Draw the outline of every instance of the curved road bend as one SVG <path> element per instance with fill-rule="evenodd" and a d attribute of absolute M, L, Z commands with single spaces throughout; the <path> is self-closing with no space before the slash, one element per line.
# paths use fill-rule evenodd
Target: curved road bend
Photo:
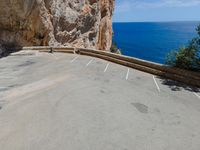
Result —
<path fill-rule="evenodd" d="M 0 150 L 61 150 L 129 150 L 175 150 L 179 149 L 184 150 L 198 150 L 200 146 L 200 94 L 197 89 L 193 89 L 189 87 L 180 85 L 178 86 L 171 81 L 167 81 L 146 73 L 91 57 L 57 53 L 51 54 L 32 51 L 22 51 L 0 60 Z"/>

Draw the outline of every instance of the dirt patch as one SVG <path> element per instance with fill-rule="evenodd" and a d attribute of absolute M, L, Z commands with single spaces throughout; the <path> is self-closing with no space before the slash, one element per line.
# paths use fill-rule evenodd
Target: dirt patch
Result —
<path fill-rule="evenodd" d="M 0 87 L 0 92 L 8 90 L 8 88 L 6 87 Z"/>
<path fill-rule="evenodd" d="M 145 105 L 140 103 L 130 103 L 140 112 L 146 114 L 148 113 L 148 106 Z"/>
<path fill-rule="evenodd" d="M 36 62 L 31 61 L 27 61 L 19 65 L 17 66 L 19 67 L 24 67 L 29 66 L 36 63 Z"/>

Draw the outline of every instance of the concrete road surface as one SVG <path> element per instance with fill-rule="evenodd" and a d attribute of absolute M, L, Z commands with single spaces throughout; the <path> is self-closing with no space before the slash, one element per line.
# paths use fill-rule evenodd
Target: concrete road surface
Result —
<path fill-rule="evenodd" d="M 96 58 L 71 54 L 53 53 L 55 54 L 41 53 L 34 51 L 22 51 L 5 58 L 0 59 L 0 150 L 200 150 L 200 94 L 198 89 L 193 88 L 168 80 L 161 79 L 155 76 L 129 68 L 115 64 Z"/>

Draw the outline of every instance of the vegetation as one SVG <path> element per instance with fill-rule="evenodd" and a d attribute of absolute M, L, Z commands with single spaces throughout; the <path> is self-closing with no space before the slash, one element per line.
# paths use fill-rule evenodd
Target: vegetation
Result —
<path fill-rule="evenodd" d="M 171 52 L 167 55 L 166 61 L 167 65 L 174 67 L 177 67 L 183 69 L 195 71 L 200 71 L 200 25 L 196 28 L 198 35 L 198 37 L 192 39 L 189 43 L 187 47 L 182 47 L 177 50 L 175 50 Z"/>
<path fill-rule="evenodd" d="M 116 43 L 114 42 L 113 42 L 110 50 L 112 53 L 121 54 L 121 49 L 118 48 Z"/>

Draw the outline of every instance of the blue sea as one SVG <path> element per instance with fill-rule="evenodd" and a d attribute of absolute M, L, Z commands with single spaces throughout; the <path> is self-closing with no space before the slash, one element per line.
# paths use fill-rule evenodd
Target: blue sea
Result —
<path fill-rule="evenodd" d="M 200 22 L 149 22 L 147 23 L 113 23 L 114 35 L 114 36 L 113 40 L 122 51 L 122 54 L 125 55 L 134 57 L 154 62 L 164 64 L 165 62 L 166 55 L 172 50 L 177 49 L 181 46 L 187 45 L 189 40 L 190 40 L 194 37 L 197 36 L 196 30 L 195 30 L 197 26 Z"/>

